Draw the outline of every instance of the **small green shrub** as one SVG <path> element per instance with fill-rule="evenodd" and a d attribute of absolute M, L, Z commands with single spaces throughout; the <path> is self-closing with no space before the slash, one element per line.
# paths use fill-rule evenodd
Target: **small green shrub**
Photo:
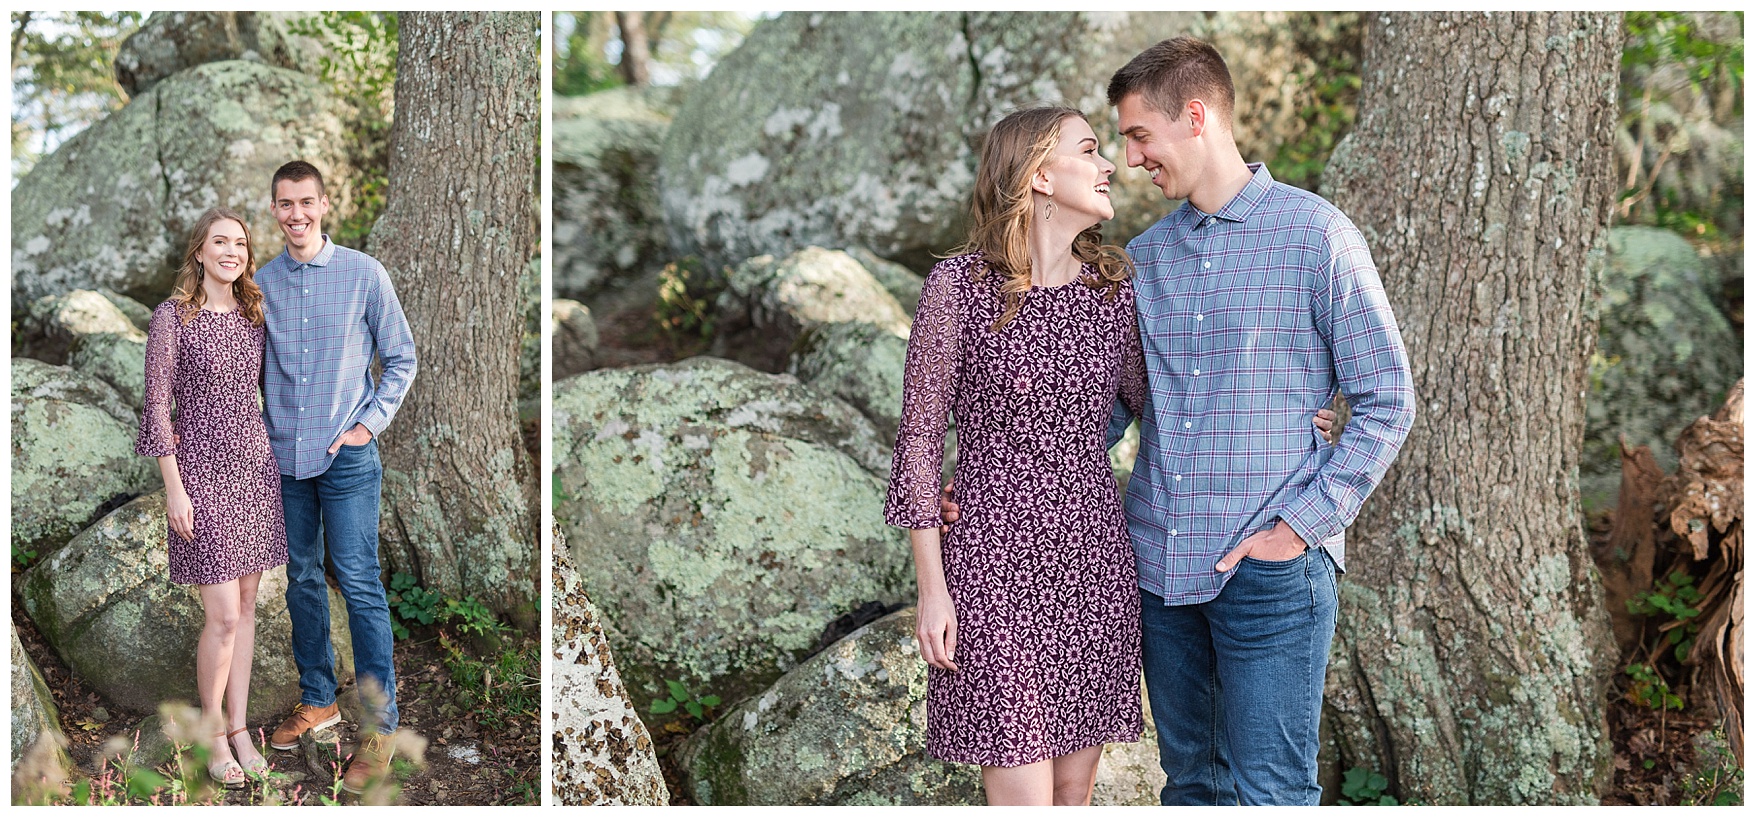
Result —
<path fill-rule="evenodd" d="M 698 698 L 694 697 L 679 680 L 666 680 L 665 684 L 671 697 L 652 701 L 650 712 L 654 714 L 668 714 L 676 711 L 679 707 L 689 715 L 698 720 L 706 720 L 711 709 L 722 703 L 718 695 L 708 695 Z"/>
<path fill-rule="evenodd" d="M 1355 767 L 1344 773 L 1339 803 L 1343 805 L 1371 805 L 1392 806 L 1401 805 L 1396 798 L 1387 793 L 1389 785 L 1386 777 L 1363 767 Z"/>

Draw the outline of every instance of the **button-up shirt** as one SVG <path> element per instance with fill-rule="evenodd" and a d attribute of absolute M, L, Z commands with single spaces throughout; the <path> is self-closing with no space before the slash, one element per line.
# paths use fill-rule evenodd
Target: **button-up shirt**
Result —
<path fill-rule="evenodd" d="M 375 438 L 387 427 L 416 375 L 416 360 L 411 331 L 387 273 L 378 261 L 363 253 L 334 245 L 325 234 L 324 246 L 312 260 L 301 264 L 285 251 L 256 271 L 255 279 L 263 292 L 267 334 L 265 364 L 265 425 L 281 473 L 302 480 L 325 473 L 334 458 L 327 450 L 340 435 L 358 423 L 370 430 Z M 375 384 L 370 371 L 374 353 L 383 361 L 382 377 Z"/>
<path fill-rule="evenodd" d="M 1265 166 L 1251 165 L 1253 176 L 1245 187 L 1216 213 L 1207 214 L 1187 202 L 1127 245 L 1138 270 L 1134 285 L 1149 388 L 1146 414 L 1140 418 L 1140 449 L 1127 491 L 1125 507 L 1141 586 L 1173 605 L 1202 603 L 1216 597 L 1232 574 L 1215 571 L 1216 562 L 1248 536 L 1284 520 L 1311 548 L 1321 547 L 1344 566 L 1343 532 L 1385 473 L 1412 425 L 1415 401 L 1403 342 L 1363 236 L 1339 210 L 1316 195 L 1274 181 Z M 1329 405 L 1338 387 L 1353 411 L 1339 444 L 1330 446 L 1311 422 L 1316 412 Z M 1118 402 L 1110 427 L 1110 442 L 1119 438 L 1132 416 Z"/>

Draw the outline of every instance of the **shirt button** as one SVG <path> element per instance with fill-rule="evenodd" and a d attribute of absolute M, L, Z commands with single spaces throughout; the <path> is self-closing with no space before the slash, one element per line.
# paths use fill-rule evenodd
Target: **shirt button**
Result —
<path fill-rule="evenodd" d="M 1193 375 L 1197 376 L 1201 374 L 1201 370 L 1197 368 L 1193 370 Z"/>
<path fill-rule="evenodd" d="M 309 319 L 304 317 L 303 322 L 308 323 L 309 321 Z"/>
<path fill-rule="evenodd" d="M 308 288 L 303 290 L 303 294 L 309 294 L 310 290 Z"/>
<path fill-rule="evenodd" d="M 1203 262 L 1203 268 L 1210 268 L 1211 265 L 1210 262 Z"/>
<path fill-rule="evenodd" d="M 299 411 L 303 412 L 305 409 L 305 407 L 301 407 L 300 406 Z"/>
<path fill-rule="evenodd" d="M 1174 481 L 1180 482 L 1182 479 L 1182 475 L 1177 474 L 1173 476 Z"/>
<path fill-rule="evenodd" d="M 297 440 L 298 442 L 302 442 L 303 437 L 298 437 Z"/>
<path fill-rule="evenodd" d="M 308 382 L 308 378 L 301 378 L 301 382 Z"/>
<path fill-rule="evenodd" d="M 1216 217 L 1209 217 L 1207 220 L 1207 224 L 1210 225 L 1214 224 L 1216 221 Z"/>
<path fill-rule="evenodd" d="M 1185 421 L 1185 428 L 1192 428 L 1192 423 L 1191 421 L 1187 421 L 1186 423 Z"/>
<path fill-rule="evenodd" d="M 1204 320 L 1204 314 L 1196 314 L 1195 318 L 1198 322 Z"/>
<path fill-rule="evenodd" d="M 1178 531 L 1175 529 L 1171 529 L 1169 532 L 1172 537 L 1178 536 Z"/>

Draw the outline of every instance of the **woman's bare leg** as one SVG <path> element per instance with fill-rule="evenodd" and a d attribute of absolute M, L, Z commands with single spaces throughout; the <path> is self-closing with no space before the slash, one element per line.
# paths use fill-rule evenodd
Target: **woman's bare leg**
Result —
<path fill-rule="evenodd" d="M 1058 757 L 1052 759 L 1053 773 L 1053 804 L 1058 806 L 1067 805 L 1089 805 L 1094 785 L 1096 771 L 1104 746 L 1099 745 Z"/>
<path fill-rule="evenodd" d="M 261 575 L 258 571 L 241 577 L 236 581 L 239 609 L 228 678 L 226 688 L 227 732 L 246 727 L 250 679 L 254 653 L 255 616 L 258 588 Z M 265 762 L 253 743 L 254 735 L 248 730 L 232 738 L 233 749 L 238 761 L 247 770 L 258 767 Z"/>
<path fill-rule="evenodd" d="M 1053 804 L 1054 786 L 1054 760 L 1050 759 L 1015 767 L 982 766 L 982 778 L 988 804 L 994 806 L 1045 806 Z"/>
<path fill-rule="evenodd" d="M 196 661 L 198 694 L 204 722 L 218 725 L 226 722 L 221 704 L 229 681 L 240 614 L 238 580 L 223 583 L 198 586 L 204 613 L 204 626 L 198 641 Z M 216 766 L 233 759 L 228 743 L 221 735 L 213 739 L 211 765 Z"/>

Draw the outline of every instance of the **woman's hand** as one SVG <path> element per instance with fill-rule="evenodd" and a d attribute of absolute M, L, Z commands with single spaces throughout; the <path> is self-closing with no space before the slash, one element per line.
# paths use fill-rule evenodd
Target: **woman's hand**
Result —
<path fill-rule="evenodd" d="M 192 504 L 185 490 L 178 489 L 167 491 L 167 514 L 171 530 L 186 541 L 193 539 L 193 513 Z"/>
<path fill-rule="evenodd" d="M 1319 429 L 1330 444 L 1337 443 L 1341 432 L 1335 428 L 1336 413 L 1329 409 L 1325 408 L 1318 411 L 1313 420 L 1314 425 Z"/>
<path fill-rule="evenodd" d="M 952 671 L 959 669 L 954 660 L 956 644 L 956 618 L 953 601 L 947 591 L 920 596 L 917 606 L 917 626 L 916 637 L 923 657 L 930 666 Z"/>

